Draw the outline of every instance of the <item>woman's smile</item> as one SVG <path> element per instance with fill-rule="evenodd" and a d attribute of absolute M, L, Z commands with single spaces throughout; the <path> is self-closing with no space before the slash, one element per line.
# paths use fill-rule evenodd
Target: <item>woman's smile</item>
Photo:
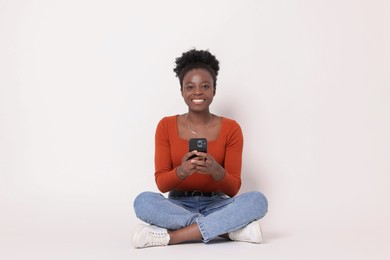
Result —
<path fill-rule="evenodd" d="M 205 99 L 191 99 L 192 102 L 196 104 L 201 104 L 205 102 L 207 100 Z"/>

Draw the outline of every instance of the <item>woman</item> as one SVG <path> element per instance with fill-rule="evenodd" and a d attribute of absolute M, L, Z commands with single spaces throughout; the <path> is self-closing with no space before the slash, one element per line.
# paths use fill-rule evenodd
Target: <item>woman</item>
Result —
<path fill-rule="evenodd" d="M 166 198 L 161 193 L 149 192 L 144 192 L 138 195 L 134 202 L 134 209 L 138 218 L 148 224 L 141 224 L 135 228 L 132 238 L 133 245 L 137 248 L 170 245 L 191 241 L 202 241 L 206 243 L 219 236 L 232 240 L 258 243 L 262 242 L 262 234 L 258 220 L 266 214 L 268 205 L 265 196 L 259 192 L 249 192 L 237 195 L 241 185 L 241 172 L 243 141 L 242 130 L 236 121 L 210 113 L 210 106 L 216 93 L 216 84 L 219 67 L 219 61 L 208 51 L 194 49 L 184 53 L 177 59 L 174 71 L 180 80 L 181 94 L 188 107 L 188 112 L 184 114 L 165 117 L 158 123 L 155 136 L 155 179 L 158 189 L 163 193 L 169 192 Z M 197 137 L 202 137 L 208 140 L 208 152 L 189 151 L 188 140 Z"/>

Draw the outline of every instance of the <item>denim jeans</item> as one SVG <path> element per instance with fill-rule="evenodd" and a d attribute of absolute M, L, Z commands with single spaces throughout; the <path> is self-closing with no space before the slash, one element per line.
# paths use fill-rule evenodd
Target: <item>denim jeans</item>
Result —
<path fill-rule="evenodd" d="M 216 195 L 211 197 L 200 196 L 186 197 L 170 197 L 166 198 L 162 194 L 153 192 L 143 192 L 136 197 L 134 203 L 134 208 L 136 216 L 141 220 L 147 223 L 171 230 L 176 230 L 190 225 L 196 223 L 198 226 L 205 243 L 220 235 L 242 228 L 251 222 L 262 218 L 267 213 L 268 203 L 266 197 L 260 192 L 253 191 L 241 194 L 231 198 L 225 195 L 221 196 Z"/>

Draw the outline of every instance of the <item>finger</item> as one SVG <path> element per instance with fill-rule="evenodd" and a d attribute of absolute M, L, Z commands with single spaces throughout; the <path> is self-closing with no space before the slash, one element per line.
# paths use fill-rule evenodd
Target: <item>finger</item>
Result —
<path fill-rule="evenodd" d="M 195 157 L 197 152 L 198 151 L 194 150 L 188 153 L 184 156 L 184 160 L 186 161 L 194 157 L 194 155 Z"/>
<path fill-rule="evenodd" d="M 191 163 L 197 166 L 204 166 L 205 164 L 205 159 L 202 157 L 198 157 L 196 158 L 191 160 Z"/>
<path fill-rule="evenodd" d="M 188 169 L 193 170 L 197 167 L 197 164 L 192 162 L 196 160 L 191 160 L 189 164 L 188 165 Z"/>
<path fill-rule="evenodd" d="M 196 167 L 198 160 L 199 159 L 191 159 L 190 161 L 191 165 L 195 165 Z"/>
<path fill-rule="evenodd" d="M 197 160 L 196 164 L 199 166 L 203 166 L 203 167 L 211 165 L 211 161 L 206 159 L 206 158 L 201 157 Z"/>
<path fill-rule="evenodd" d="M 196 152 L 196 155 L 200 157 L 204 157 L 203 158 L 207 156 L 209 154 L 202 152 Z"/>
<path fill-rule="evenodd" d="M 196 168 L 196 172 L 200 173 L 201 174 L 210 174 L 206 171 L 206 167 L 201 166 L 197 166 Z"/>

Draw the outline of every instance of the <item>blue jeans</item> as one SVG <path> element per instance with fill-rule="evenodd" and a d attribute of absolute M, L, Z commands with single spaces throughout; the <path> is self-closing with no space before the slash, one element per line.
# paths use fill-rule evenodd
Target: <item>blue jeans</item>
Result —
<path fill-rule="evenodd" d="M 170 197 L 166 198 L 162 194 L 153 192 L 143 192 L 136 197 L 134 203 L 134 208 L 136 216 L 141 220 L 147 223 L 171 230 L 176 230 L 190 225 L 196 222 L 203 237 L 203 242 L 207 242 L 218 236 L 241 228 L 247 225 L 251 222 L 262 218 L 267 213 L 268 203 L 266 198 L 262 193 L 253 191 L 241 194 L 231 198 L 225 195 L 223 196 L 216 195 L 211 197 L 198 196 L 188 197 Z"/>

